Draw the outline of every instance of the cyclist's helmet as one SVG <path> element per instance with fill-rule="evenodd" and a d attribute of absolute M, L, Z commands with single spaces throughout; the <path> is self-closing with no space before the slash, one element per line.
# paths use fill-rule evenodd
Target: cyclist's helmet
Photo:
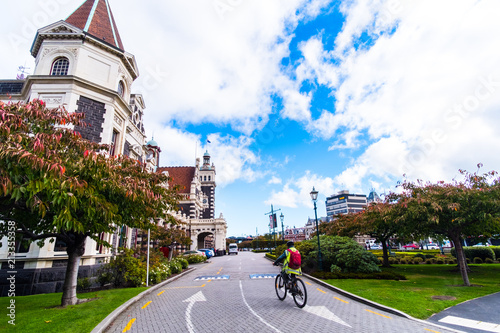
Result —
<path fill-rule="evenodd" d="M 294 246 L 294 242 L 292 241 L 288 241 L 287 244 L 288 248 L 293 247 Z"/>

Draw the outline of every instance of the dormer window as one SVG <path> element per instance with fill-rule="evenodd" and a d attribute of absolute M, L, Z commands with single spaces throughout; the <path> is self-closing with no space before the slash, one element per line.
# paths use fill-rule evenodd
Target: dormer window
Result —
<path fill-rule="evenodd" d="M 123 82 L 124 81 L 120 81 L 118 85 L 118 91 L 117 89 L 118 94 L 122 97 L 124 97 L 125 90 L 125 86 Z"/>
<path fill-rule="evenodd" d="M 51 75 L 56 76 L 61 76 L 68 75 L 69 64 L 69 60 L 64 57 L 60 57 L 62 58 L 57 58 L 53 63 L 51 73 Z"/>

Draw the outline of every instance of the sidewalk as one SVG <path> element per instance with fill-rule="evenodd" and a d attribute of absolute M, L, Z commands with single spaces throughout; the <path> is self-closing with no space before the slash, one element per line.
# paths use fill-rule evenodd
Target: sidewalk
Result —
<path fill-rule="evenodd" d="M 447 309 L 430 317 L 427 321 L 444 326 L 466 332 L 475 333 L 495 332 L 500 333 L 500 317 L 499 313 L 500 307 L 500 292 L 494 294 L 467 301 Z"/>
<path fill-rule="evenodd" d="M 454 330 L 457 332 L 478 333 L 484 333 L 489 332 L 500 333 L 500 317 L 499 313 L 500 307 L 500 292 L 471 300 L 467 301 L 435 314 L 426 320 L 422 320 L 436 325 Z M 327 288 L 328 288 L 355 300 L 390 313 L 411 319 L 420 321 L 400 311 L 363 298 L 357 295 L 349 293 L 341 289 L 328 284 L 304 273 L 304 275 Z"/>

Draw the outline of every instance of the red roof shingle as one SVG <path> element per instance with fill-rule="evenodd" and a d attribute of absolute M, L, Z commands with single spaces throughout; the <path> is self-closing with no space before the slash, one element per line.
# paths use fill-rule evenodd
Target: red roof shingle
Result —
<path fill-rule="evenodd" d="M 74 12 L 66 19 L 66 22 L 109 44 L 110 44 L 124 51 L 124 49 L 112 12 L 108 2 L 108 0 L 87 0 Z M 96 6 L 94 11 L 91 10 Z"/>
<path fill-rule="evenodd" d="M 179 185 L 179 193 L 190 193 L 191 187 L 191 183 L 195 175 L 196 167 L 191 167 L 186 166 L 182 167 L 161 167 L 157 168 L 157 172 L 163 172 L 168 171 L 169 175 L 171 179 L 169 183 L 171 186 Z"/>

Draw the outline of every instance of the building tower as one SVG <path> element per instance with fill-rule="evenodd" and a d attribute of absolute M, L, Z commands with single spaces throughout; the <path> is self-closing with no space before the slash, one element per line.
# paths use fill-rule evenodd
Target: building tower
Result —
<path fill-rule="evenodd" d="M 203 157 L 203 164 L 199 171 L 199 175 L 201 183 L 201 188 L 203 193 L 205 197 L 203 200 L 204 208 L 201 218 L 206 219 L 215 219 L 215 189 L 216 185 L 215 178 L 216 172 L 214 164 L 210 164 L 210 155 L 207 150 Z"/>

